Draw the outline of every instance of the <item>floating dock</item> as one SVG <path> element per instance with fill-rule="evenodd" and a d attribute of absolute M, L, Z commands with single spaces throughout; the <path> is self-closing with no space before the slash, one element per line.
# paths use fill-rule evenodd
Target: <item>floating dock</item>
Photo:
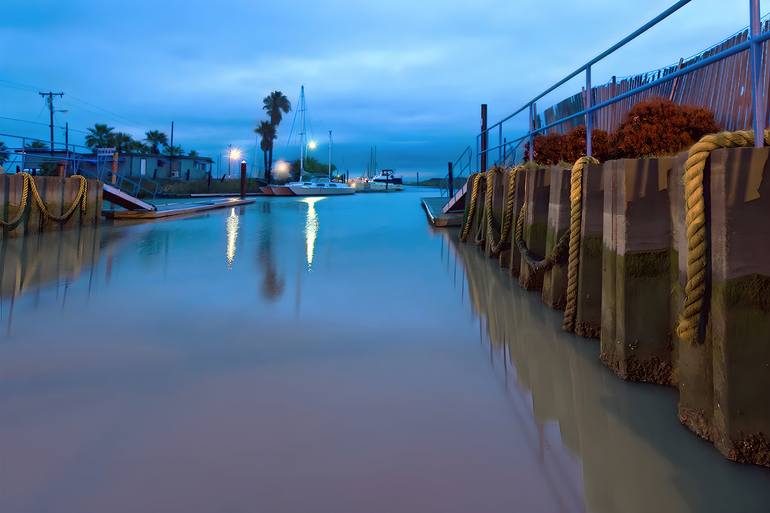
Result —
<path fill-rule="evenodd" d="M 254 199 L 246 199 L 226 198 L 228 199 L 180 203 L 170 204 L 159 206 L 154 210 L 111 210 L 103 211 L 103 215 L 109 219 L 118 220 L 147 220 L 199 213 L 210 210 L 240 206 L 255 203 Z"/>
<path fill-rule="evenodd" d="M 443 212 L 442 210 L 446 203 L 446 198 L 422 198 L 421 203 L 431 224 L 437 227 L 446 227 L 461 226 L 463 219 L 463 212 L 459 211 Z"/>

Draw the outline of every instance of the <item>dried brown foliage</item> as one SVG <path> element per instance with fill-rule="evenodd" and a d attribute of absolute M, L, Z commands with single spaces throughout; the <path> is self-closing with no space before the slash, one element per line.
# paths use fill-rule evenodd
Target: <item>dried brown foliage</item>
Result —
<path fill-rule="evenodd" d="M 720 131 L 716 122 L 712 113 L 706 109 L 702 108 L 680 105 L 663 98 L 653 98 L 634 105 L 613 137 L 613 158 L 634 158 L 675 154 L 690 147 L 704 135 Z"/>

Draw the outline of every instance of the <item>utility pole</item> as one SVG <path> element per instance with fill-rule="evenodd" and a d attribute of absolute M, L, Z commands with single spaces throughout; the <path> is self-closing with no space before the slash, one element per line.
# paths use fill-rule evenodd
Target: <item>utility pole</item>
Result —
<path fill-rule="evenodd" d="M 61 98 L 65 94 L 62 92 L 56 93 L 48 91 L 50 92 L 39 92 L 40 96 L 46 99 L 47 105 L 49 110 L 50 120 L 50 147 L 52 154 L 54 150 L 54 102 L 53 98 L 57 96 Z"/>

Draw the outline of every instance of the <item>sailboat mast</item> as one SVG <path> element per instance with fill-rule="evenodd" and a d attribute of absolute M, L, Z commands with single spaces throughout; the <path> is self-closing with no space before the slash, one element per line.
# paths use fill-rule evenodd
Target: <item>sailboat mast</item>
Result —
<path fill-rule="evenodd" d="M 332 130 L 329 130 L 329 152 L 328 175 L 330 182 L 332 178 Z"/>
<path fill-rule="evenodd" d="M 301 86 L 300 103 L 300 120 L 301 124 L 300 145 L 300 170 L 299 181 L 302 181 L 304 173 L 305 148 L 306 146 L 306 127 L 305 104 L 305 100 L 304 85 Z"/>

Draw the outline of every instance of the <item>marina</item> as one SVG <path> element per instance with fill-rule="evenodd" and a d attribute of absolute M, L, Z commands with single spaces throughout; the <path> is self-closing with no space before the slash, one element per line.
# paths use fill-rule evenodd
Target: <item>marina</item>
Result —
<path fill-rule="evenodd" d="M 91 0 L 73 0 L 53 10 L 38 0 L 10 1 L 0 35 L 20 51 L 0 73 L 0 475 L 0 513 L 300 513 L 650 513 L 768 513 L 770 504 L 770 235 L 763 228 L 770 219 L 770 18 L 759 0 L 657 0 L 641 4 L 550 0 L 536 5 L 425 3 L 259 4 L 235 1 L 178 6 L 136 0 L 116 18 L 114 8 Z M 572 31 L 572 38 L 520 37 L 510 29 L 524 20 L 544 33 Z"/>

